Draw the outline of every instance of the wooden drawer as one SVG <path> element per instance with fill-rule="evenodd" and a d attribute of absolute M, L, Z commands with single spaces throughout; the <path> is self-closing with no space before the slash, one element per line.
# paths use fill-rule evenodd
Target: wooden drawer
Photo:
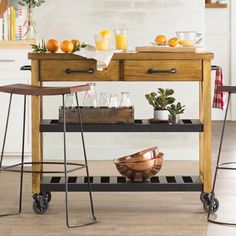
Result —
<path fill-rule="evenodd" d="M 97 64 L 95 60 L 40 60 L 40 71 L 41 81 L 115 81 L 119 80 L 119 60 L 112 60 L 108 68 L 101 71 L 97 71 L 96 68 Z"/>
<path fill-rule="evenodd" d="M 202 81 L 202 69 L 201 60 L 125 60 L 124 65 L 124 80 L 129 81 L 156 81 L 154 80 L 161 81 Z"/>

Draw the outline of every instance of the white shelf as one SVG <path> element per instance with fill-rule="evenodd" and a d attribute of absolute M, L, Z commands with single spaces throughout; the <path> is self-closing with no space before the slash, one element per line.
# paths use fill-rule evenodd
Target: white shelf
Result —
<path fill-rule="evenodd" d="M 10 41 L 6 40 L 0 40 L 0 49 L 26 49 L 31 48 L 30 44 L 35 44 L 36 42 L 36 40 L 8 40 Z"/>

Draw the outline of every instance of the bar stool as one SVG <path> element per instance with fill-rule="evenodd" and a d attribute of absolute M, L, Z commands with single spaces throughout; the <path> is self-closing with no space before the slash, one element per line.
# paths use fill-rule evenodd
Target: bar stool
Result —
<path fill-rule="evenodd" d="M 216 220 L 210 219 L 210 215 L 214 213 L 218 210 L 219 206 L 219 202 L 215 196 L 215 188 L 217 177 L 218 171 L 219 169 L 224 170 L 236 170 L 236 168 L 232 166 L 234 165 L 232 164 L 236 164 L 236 162 L 224 162 L 220 163 L 220 159 L 222 146 L 225 128 L 227 115 L 231 96 L 232 93 L 236 93 L 236 86 L 217 86 L 217 91 L 227 92 L 228 94 L 227 105 L 224 118 L 221 135 L 219 148 L 214 177 L 212 190 L 210 194 L 207 196 L 205 196 L 205 209 L 208 214 L 207 218 L 209 222 L 226 225 L 236 225 L 236 223 L 218 221 Z"/>
<path fill-rule="evenodd" d="M 1 157 L 0 162 L 0 171 L 20 172 L 20 184 L 19 207 L 17 213 L 9 214 L 4 214 L 0 215 L 0 216 L 4 216 L 17 215 L 21 213 L 22 207 L 22 200 L 23 178 L 23 173 L 36 173 L 40 174 L 45 173 L 63 173 L 65 178 L 65 182 L 64 186 L 65 190 L 65 204 L 66 224 L 68 228 L 79 227 L 96 223 L 98 220 L 94 213 L 94 209 L 89 174 L 85 145 L 81 115 L 77 93 L 82 91 L 86 91 L 90 89 L 89 85 L 84 85 L 69 87 L 45 87 L 35 86 L 24 84 L 11 84 L 13 85 L 0 86 L 0 92 L 9 93 L 10 95 L 7 117 L 3 141 Z M 33 96 L 45 96 L 62 95 L 63 109 L 63 114 L 64 118 L 63 123 L 63 128 L 64 158 L 63 162 L 25 162 L 24 159 L 25 132 L 26 110 L 26 95 Z M 82 224 L 74 225 L 69 225 L 68 198 L 68 178 L 67 174 L 73 171 L 82 169 L 82 167 L 86 169 L 87 180 L 91 211 L 92 217 L 91 221 Z M 22 147 L 21 156 L 21 162 L 17 164 L 9 166 L 2 166 L 8 126 L 11 106 L 12 98 L 12 94 L 24 95 L 23 127 Z M 75 94 L 76 101 L 78 110 L 78 114 L 80 122 L 80 126 L 83 151 L 85 164 L 80 164 L 67 162 L 66 141 L 66 127 L 65 104 L 65 94 L 71 94 Z M 42 169 L 41 171 L 36 171 L 24 169 L 25 165 L 43 165 L 45 164 L 54 165 L 61 164 L 65 167 L 63 171 L 47 171 Z M 44 213 L 47 208 L 51 197 L 49 193 L 45 196 L 39 197 L 39 199 L 35 199 L 36 204 L 36 208 L 39 214 Z M 67 169 L 67 166 L 71 166 L 72 169 Z M 37 194 L 32 197 L 37 198 L 38 196 Z M 20 167 L 18 169 L 15 167 Z"/>

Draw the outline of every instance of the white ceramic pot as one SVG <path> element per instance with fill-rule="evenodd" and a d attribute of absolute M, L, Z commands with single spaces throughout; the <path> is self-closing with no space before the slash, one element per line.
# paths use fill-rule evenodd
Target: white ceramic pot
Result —
<path fill-rule="evenodd" d="M 169 115 L 169 111 L 167 110 L 154 110 L 154 119 L 162 121 L 168 121 Z"/>

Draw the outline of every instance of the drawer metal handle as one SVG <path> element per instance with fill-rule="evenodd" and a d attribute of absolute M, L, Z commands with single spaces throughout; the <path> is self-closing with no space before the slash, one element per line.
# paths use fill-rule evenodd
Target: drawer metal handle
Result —
<path fill-rule="evenodd" d="M 31 70 L 31 65 L 23 65 L 25 66 L 21 66 L 20 69 L 21 70 L 26 71 Z"/>
<path fill-rule="evenodd" d="M 148 74 L 160 73 L 175 74 L 176 74 L 177 71 L 176 68 L 172 68 L 169 70 L 155 70 L 151 68 L 149 70 L 148 68 L 148 72 L 147 70 Z"/>
<path fill-rule="evenodd" d="M 94 73 L 94 69 L 92 68 L 90 68 L 86 70 L 73 70 L 69 68 L 68 67 L 65 71 L 66 74 L 77 73 L 84 73 L 93 74 Z"/>

